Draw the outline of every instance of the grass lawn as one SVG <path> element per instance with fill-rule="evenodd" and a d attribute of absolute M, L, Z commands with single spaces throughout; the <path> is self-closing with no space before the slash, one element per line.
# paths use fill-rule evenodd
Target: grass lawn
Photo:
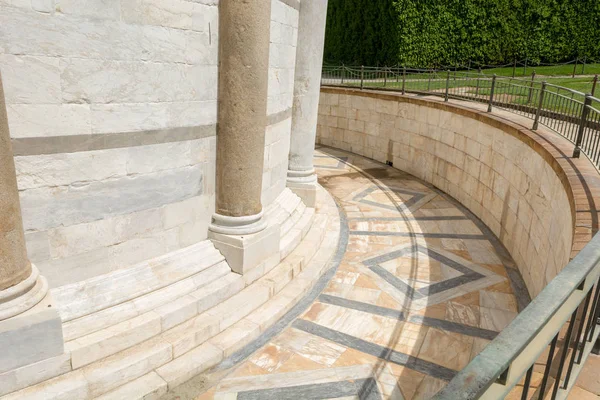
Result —
<path fill-rule="evenodd" d="M 566 64 L 568 65 L 546 66 L 527 66 L 526 70 L 523 66 L 517 66 L 515 70 L 515 77 L 531 76 L 532 72 L 535 71 L 536 75 L 553 76 L 572 76 L 574 64 Z M 600 64 L 586 64 L 585 67 L 580 63 L 577 65 L 576 76 L 582 74 L 589 75 L 600 74 Z M 491 75 L 496 74 L 500 76 L 512 76 L 513 71 L 513 67 L 491 68 L 482 70 L 482 73 Z"/>

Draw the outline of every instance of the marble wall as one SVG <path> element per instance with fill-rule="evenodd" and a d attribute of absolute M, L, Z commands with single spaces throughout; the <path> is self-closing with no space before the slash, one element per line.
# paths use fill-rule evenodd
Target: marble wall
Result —
<path fill-rule="evenodd" d="M 203 240 L 214 209 L 218 56 L 218 0 L 0 0 L 0 70 L 3 77 L 29 253 L 30 257 L 53 287 L 82 280 L 127 266 Z M 284 190 L 288 156 L 299 2 L 273 0 L 272 11 L 268 109 L 269 123 L 266 134 L 263 204 L 268 205 Z"/>
<path fill-rule="evenodd" d="M 383 162 L 392 161 L 394 167 L 412 174 L 432 184 L 461 202 L 483 221 L 505 245 L 517 264 L 530 293 L 534 297 L 556 276 L 569 261 L 574 233 L 574 217 L 571 200 L 573 196 L 563 178 L 564 173 L 549 153 L 519 130 L 484 114 L 448 104 L 417 99 L 398 95 L 328 88 L 322 89 L 316 142 L 346 150 Z"/>
<path fill-rule="evenodd" d="M 267 113 L 269 117 L 269 125 L 266 130 L 262 196 L 263 207 L 269 206 L 286 187 L 290 140 L 295 62 L 298 32 L 299 2 L 271 0 L 271 12 L 269 69 Z"/>

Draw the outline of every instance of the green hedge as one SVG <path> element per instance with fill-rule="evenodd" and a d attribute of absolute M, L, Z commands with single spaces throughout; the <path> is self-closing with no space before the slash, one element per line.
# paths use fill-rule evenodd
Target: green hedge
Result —
<path fill-rule="evenodd" d="M 408 66 L 430 67 L 473 64 L 507 64 L 527 57 L 533 63 L 543 62 L 556 63 L 578 58 L 600 59 L 600 0 L 329 0 L 325 46 L 325 59 L 327 63 L 365 65 L 389 65 L 404 64 Z"/>

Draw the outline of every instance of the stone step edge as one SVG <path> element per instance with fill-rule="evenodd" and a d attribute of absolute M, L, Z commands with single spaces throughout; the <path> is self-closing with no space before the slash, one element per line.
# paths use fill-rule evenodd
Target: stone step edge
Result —
<path fill-rule="evenodd" d="M 72 377 L 74 381 L 73 384 L 77 386 L 77 395 L 71 397 L 67 395 L 63 396 L 63 392 L 56 390 L 52 393 L 57 395 L 57 398 L 71 399 L 91 398 L 84 396 L 82 397 L 78 387 L 81 385 L 81 377 L 79 372 L 95 368 L 104 364 L 109 363 L 118 365 L 120 363 L 115 363 L 121 356 L 125 357 L 124 354 L 138 351 L 143 348 L 149 346 L 149 344 L 155 341 L 159 341 L 163 344 L 168 344 L 171 348 L 171 359 L 162 364 L 166 364 L 173 359 L 173 348 L 172 344 L 164 340 L 164 334 L 159 337 L 155 337 L 147 341 L 118 353 L 112 355 L 100 361 L 87 366 L 79 370 L 72 371 L 62 375 L 56 376 L 54 378 L 48 377 L 43 381 L 18 391 L 12 393 L 0 398 L 0 400 L 10 399 L 31 398 L 37 398 L 37 389 L 44 390 L 44 386 L 51 385 L 61 386 L 65 384 L 64 381 L 69 381 Z M 206 352 L 204 350 L 213 348 L 215 347 L 205 340 L 207 340 L 220 333 L 216 332 L 207 338 L 206 338 L 202 344 L 183 354 L 189 354 L 196 353 L 208 355 L 212 354 L 214 356 L 215 353 L 210 351 Z M 102 393 L 97 394 L 99 395 L 104 394 L 112 390 L 115 390 L 139 378 L 140 377 L 131 377 L 121 384 Z M 237 282 L 243 282 L 242 277 L 238 275 L 237 278 Z M 135 365 L 130 365 L 125 368 L 133 368 Z M 145 366 L 147 361 L 142 360 Z M 32 397 L 27 397 L 28 394 L 32 394 Z M 266 286 L 258 284 L 257 287 Z M 327 263 L 327 262 L 323 263 L 323 268 Z M 97 389 L 92 392 L 98 393 Z M 302 276 L 298 276 L 299 280 Z M 156 370 L 159 366 L 155 366 Z M 21 393 L 26 391 L 29 393 Z M 149 370 L 144 373 L 150 372 Z M 206 316 L 210 316 L 207 313 Z M 215 361 L 217 359 L 213 357 Z M 207 363 L 208 366 L 211 363 Z M 220 357 L 222 358 L 222 353 Z"/>
<path fill-rule="evenodd" d="M 224 258 L 214 246 L 210 240 L 205 240 L 188 247 L 171 252 L 167 254 L 138 263 L 131 267 L 106 274 L 84 281 L 52 289 L 51 292 L 58 305 L 58 309 L 64 323 L 123 303 L 171 285 L 224 260 Z M 109 286 L 114 293 L 114 282 L 120 282 L 122 286 L 126 276 L 139 285 L 139 277 L 145 274 L 150 279 L 156 279 L 156 269 L 170 270 L 169 269 L 181 270 L 174 280 L 157 282 L 125 293 L 118 293 L 117 299 L 109 299 L 101 286 Z M 190 254 L 202 254 L 202 257 L 194 261 L 190 261 L 191 265 L 198 264 L 194 270 L 180 261 Z M 94 305 L 98 297 L 99 292 L 106 300 L 100 305 Z M 83 296 L 89 292 L 95 293 L 89 296 Z"/>
<path fill-rule="evenodd" d="M 335 256 L 339 234 L 339 230 L 334 234 L 323 240 L 323 244 L 305 268 L 277 294 L 243 318 L 225 330 L 183 355 L 156 369 L 157 373 L 168 385 L 169 390 L 206 371 L 256 339 L 282 317 L 307 294 L 321 276 L 329 262 Z"/>
<path fill-rule="evenodd" d="M 153 309 L 148 309 L 143 313 L 89 334 L 67 342 L 65 348 L 71 355 L 72 369 L 75 370 L 134 346 L 162 333 L 197 316 L 209 308 L 204 303 L 204 307 L 198 305 L 207 297 L 214 294 L 210 291 L 203 297 L 196 295 L 197 291 L 185 292 L 181 296 Z M 304 207 L 302 215 L 296 218 L 296 222 L 302 218 L 303 224 L 292 232 L 296 236 L 304 236 L 308 233 L 315 210 Z M 272 279 L 282 274 L 272 274 L 275 269 L 261 277 L 264 281 L 268 281 L 275 285 L 290 281 L 283 279 Z M 224 275 L 219 275 L 212 280 L 204 282 L 203 287 Z M 280 290 L 279 286 L 273 290 L 275 294 Z M 236 294 L 235 291 L 227 293 L 232 296 Z M 220 300 L 225 300 L 229 297 L 223 298 L 219 296 Z M 198 274 L 206 273 L 206 269 Z M 152 292 L 147 295 L 151 295 L 157 292 Z M 280 264 L 284 266 L 285 262 Z"/>
<path fill-rule="evenodd" d="M 213 279 L 198 287 L 193 291 L 159 307 L 128 320 L 66 343 L 64 348 L 71 353 L 71 362 L 73 370 L 110 356 L 167 331 L 172 328 L 208 309 L 223 299 L 222 291 L 227 296 L 233 295 L 242 289 L 242 285 L 236 283 L 240 276 L 229 271 L 227 265 L 227 271 L 222 271 Z M 229 286 L 229 282 L 233 285 L 233 289 Z"/>
<path fill-rule="evenodd" d="M 80 318 L 63 323 L 63 332 L 66 343 L 95 333 L 130 320 L 199 289 L 231 271 L 227 263 L 223 260 L 189 277 L 175 283 L 131 300 Z M 201 278 L 205 278 L 209 273 L 218 275 L 209 280 L 203 282 Z"/>

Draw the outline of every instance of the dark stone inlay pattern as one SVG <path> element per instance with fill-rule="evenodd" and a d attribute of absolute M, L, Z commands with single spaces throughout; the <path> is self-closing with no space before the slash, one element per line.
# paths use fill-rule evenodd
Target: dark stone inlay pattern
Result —
<path fill-rule="evenodd" d="M 482 274 L 473 271 L 469 268 L 454 261 L 442 255 L 431 249 L 418 245 L 410 246 L 379 256 L 363 261 L 363 264 L 370 268 L 374 272 L 402 292 L 411 299 L 420 299 L 438 293 L 449 290 L 470 282 L 475 281 L 484 277 Z M 455 270 L 463 274 L 463 275 L 435 283 L 416 290 L 407 283 L 380 266 L 380 264 L 415 252 L 419 252 L 442 263 Z"/>
<path fill-rule="evenodd" d="M 386 281 L 399 290 L 411 299 L 420 299 L 424 297 L 420 292 L 416 291 L 409 285 L 379 265 L 374 265 L 369 267 L 371 270 L 381 277 Z"/>
<path fill-rule="evenodd" d="M 409 322 L 426 326 L 437 328 L 448 331 L 465 335 L 489 340 L 493 340 L 498 334 L 498 332 L 453 322 L 419 315 L 414 315 L 409 318 Z"/>
<path fill-rule="evenodd" d="M 353 200 L 363 204 L 370 205 L 394 211 L 399 211 L 401 212 L 408 209 L 427 195 L 423 193 L 406 189 L 392 188 L 382 188 L 378 186 L 373 186 L 356 195 Z M 391 205 L 379 203 L 369 200 L 365 200 L 364 198 L 376 190 L 380 190 L 384 192 L 391 192 L 399 194 L 406 194 L 412 196 L 410 200 L 404 201 L 397 205 Z"/>
<path fill-rule="evenodd" d="M 333 158 L 338 160 L 338 164 L 335 166 L 331 166 L 314 164 L 313 167 L 315 168 L 328 169 L 333 170 L 337 169 L 341 170 L 345 169 L 347 163 L 348 157 L 335 157 L 336 158 Z M 315 156 L 315 157 L 320 158 L 326 158 L 330 159 L 334 157 L 332 157 Z"/>
<path fill-rule="evenodd" d="M 365 236 L 390 236 L 407 237 L 440 238 L 461 239 L 474 240 L 489 240 L 489 238 L 484 235 L 470 234 L 463 234 L 441 233 L 425 233 L 403 232 L 377 231 L 351 231 L 350 234 L 352 235 Z"/>
<path fill-rule="evenodd" d="M 292 117 L 292 108 L 288 108 L 288 109 L 281 111 L 277 113 L 271 114 L 267 116 L 267 123 L 268 125 L 272 125 L 283 121 L 287 119 Z"/>
<path fill-rule="evenodd" d="M 408 368 L 431 376 L 441 380 L 449 381 L 455 376 L 457 372 L 451 369 L 394 350 L 338 331 L 333 330 L 306 320 L 296 320 L 292 325 L 292 327 L 323 338 L 353 349 Z"/>
<path fill-rule="evenodd" d="M 58 136 L 42 137 L 15 138 L 11 139 L 14 156 L 27 156 L 49 154 L 71 153 L 78 152 L 124 148 L 184 141 L 195 140 L 216 135 L 216 124 L 203 125 L 128 132 L 118 132 L 91 134 Z M 290 108 L 268 116 L 268 126 L 292 117 L 292 109 Z"/>
<path fill-rule="evenodd" d="M 323 303 L 329 304 L 373 314 L 395 319 L 402 321 L 405 319 L 404 313 L 401 311 L 357 301 L 330 295 L 324 294 L 319 296 L 318 300 Z"/>
<path fill-rule="evenodd" d="M 14 156 L 28 156 L 35 155 L 68 153 L 123 148 L 193 140 L 216 136 L 216 124 L 198 126 L 130 132 L 108 133 L 100 134 L 18 138 L 11 139 Z"/>
<path fill-rule="evenodd" d="M 370 221 L 374 222 L 387 221 L 440 221 L 463 220 L 468 220 L 467 216 L 405 216 L 403 217 L 363 217 L 349 218 L 349 221 Z"/>
<path fill-rule="evenodd" d="M 360 400 L 378 400 L 382 398 L 376 383 L 375 379 L 371 378 L 359 379 L 352 381 L 344 381 L 302 385 L 296 386 L 265 389 L 238 392 L 237 398 L 239 400 L 319 400 L 353 396 L 358 396 Z"/>
<path fill-rule="evenodd" d="M 342 208 L 336 203 L 339 212 L 340 220 L 340 235 L 337 249 L 335 255 L 329 263 L 328 268 L 309 292 L 281 318 L 272 326 L 262 333 L 259 337 L 225 359 L 212 369 L 213 371 L 224 370 L 231 368 L 247 358 L 256 351 L 268 343 L 273 338 L 280 333 L 302 314 L 317 298 L 325 288 L 336 272 L 346 251 L 349 235 L 349 230 L 346 216 Z"/>

